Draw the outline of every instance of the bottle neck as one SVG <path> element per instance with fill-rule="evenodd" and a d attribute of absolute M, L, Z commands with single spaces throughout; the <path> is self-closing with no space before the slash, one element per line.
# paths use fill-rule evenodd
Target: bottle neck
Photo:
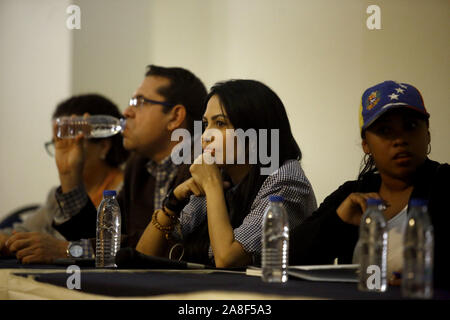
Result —
<path fill-rule="evenodd" d="M 422 212 L 427 212 L 428 210 L 427 206 L 423 205 L 425 206 L 412 206 L 411 208 L 412 210 L 416 210 Z"/>
<path fill-rule="evenodd" d="M 371 210 L 384 211 L 386 207 L 384 206 L 386 205 L 380 204 L 370 204 L 372 205 L 368 205 L 367 208 L 369 210 Z"/>
<path fill-rule="evenodd" d="M 270 205 L 273 206 L 282 206 L 282 202 L 276 201 L 270 201 Z"/>
<path fill-rule="evenodd" d="M 412 206 L 409 211 L 409 216 L 412 217 L 427 217 L 428 215 L 428 207 L 426 206 Z"/>

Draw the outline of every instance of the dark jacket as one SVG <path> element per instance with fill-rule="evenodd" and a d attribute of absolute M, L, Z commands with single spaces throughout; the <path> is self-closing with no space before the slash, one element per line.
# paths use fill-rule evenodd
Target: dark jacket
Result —
<path fill-rule="evenodd" d="M 349 194 L 356 192 L 366 193 L 371 192 L 378 192 L 381 184 L 381 178 L 379 174 L 373 173 L 367 173 L 360 181 L 349 181 L 340 186 L 337 190 L 327 197 L 315 212 L 292 232 L 293 236 L 290 241 L 290 265 L 332 264 L 337 257 L 339 264 L 352 263 L 353 251 L 358 239 L 359 227 L 345 223 L 338 216 L 336 210 Z M 434 272 L 435 286 L 449 289 L 450 271 L 449 257 L 450 253 L 450 203 L 447 198 L 450 194 L 450 166 L 427 159 L 423 165 L 418 169 L 411 198 L 419 198 L 428 199 L 429 214 L 434 228 L 435 241 Z"/>
<path fill-rule="evenodd" d="M 122 241 L 122 246 L 128 246 L 135 247 L 141 236 L 151 219 L 154 209 L 154 193 L 155 179 L 147 170 L 146 165 L 150 159 L 137 155 L 133 155 L 127 163 L 125 171 L 123 187 L 117 197 L 118 202 L 120 206 L 122 221 L 121 225 Z M 84 238 L 96 238 L 96 220 L 97 210 L 92 202 L 88 201 L 81 211 L 66 222 L 62 224 L 53 226 L 68 240 L 72 241 Z M 189 166 L 185 165 L 180 165 L 178 169 L 177 175 L 171 185 L 176 186 L 190 177 Z"/>

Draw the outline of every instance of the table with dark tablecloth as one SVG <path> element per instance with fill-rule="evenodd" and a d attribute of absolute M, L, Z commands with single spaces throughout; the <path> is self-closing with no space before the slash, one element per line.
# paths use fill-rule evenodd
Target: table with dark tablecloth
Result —
<path fill-rule="evenodd" d="M 402 299 L 399 287 L 389 287 L 385 293 L 362 292 L 358 291 L 356 283 L 308 281 L 290 277 L 286 283 L 280 284 L 263 282 L 260 277 L 246 275 L 245 271 L 208 269 L 204 270 L 132 270 L 80 268 L 80 290 L 67 290 L 67 281 L 72 274 L 66 272 L 66 267 L 50 265 L 19 265 L 16 261 L 2 259 L 0 263 L 0 269 L 10 268 L 10 276 L 15 277 L 15 280 L 31 281 L 35 285 L 44 284 L 46 289 L 50 288 L 88 294 L 90 299 L 96 295 L 103 298 L 155 298 L 173 295 L 177 297 L 188 297 L 193 294 L 198 298 L 205 292 L 205 299 L 216 299 L 210 292 L 219 292 L 225 294 L 239 294 L 240 298 L 259 299 L 266 297 L 273 299 L 303 299 L 301 298 L 360 300 L 386 299 L 390 300 Z M 450 299 L 450 292 L 435 290 L 435 299 Z M 222 299 L 225 295 L 219 294 L 217 298 Z M 76 295 L 75 300 L 83 296 Z"/>

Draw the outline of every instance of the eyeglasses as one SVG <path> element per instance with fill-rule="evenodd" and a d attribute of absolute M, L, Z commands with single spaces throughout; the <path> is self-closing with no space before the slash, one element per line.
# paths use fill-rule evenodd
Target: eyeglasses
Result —
<path fill-rule="evenodd" d="M 49 156 L 50 155 L 52 158 L 55 154 L 55 147 L 54 142 L 52 139 L 51 141 L 45 142 L 44 145 L 45 149 Z"/>
<path fill-rule="evenodd" d="M 171 107 L 175 106 L 175 104 L 167 102 L 153 100 L 145 98 L 141 96 L 140 97 L 132 98 L 129 101 L 129 106 L 140 107 L 148 103 L 151 104 L 159 104 L 167 107 Z"/>

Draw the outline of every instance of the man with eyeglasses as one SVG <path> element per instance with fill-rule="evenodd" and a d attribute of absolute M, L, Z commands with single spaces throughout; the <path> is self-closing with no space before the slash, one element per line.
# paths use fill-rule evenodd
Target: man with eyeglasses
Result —
<path fill-rule="evenodd" d="M 171 133 L 178 128 L 184 128 L 193 133 L 194 120 L 201 120 L 203 103 L 207 93 L 205 86 L 196 76 L 186 69 L 161 67 L 150 65 L 144 79 L 130 100 L 128 108 L 123 112 L 126 119 L 126 126 L 123 132 L 123 144 L 126 149 L 134 152 L 126 167 L 123 187 L 118 196 L 122 217 L 122 245 L 134 247 L 151 219 L 154 210 L 161 208 L 164 198 L 171 187 L 189 178 L 188 166 L 176 166 L 171 159 L 171 151 L 178 141 L 171 141 Z M 61 185 L 56 194 L 62 213 L 54 219 L 54 227 L 70 241 L 82 238 L 96 238 L 96 209 L 88 199 L 81 180 L 80 169 L 83 157 L 80 137 L 77 137 L 67 149 L 60 149 L 58 139 L 55 140 L 56 158 Z"/>

